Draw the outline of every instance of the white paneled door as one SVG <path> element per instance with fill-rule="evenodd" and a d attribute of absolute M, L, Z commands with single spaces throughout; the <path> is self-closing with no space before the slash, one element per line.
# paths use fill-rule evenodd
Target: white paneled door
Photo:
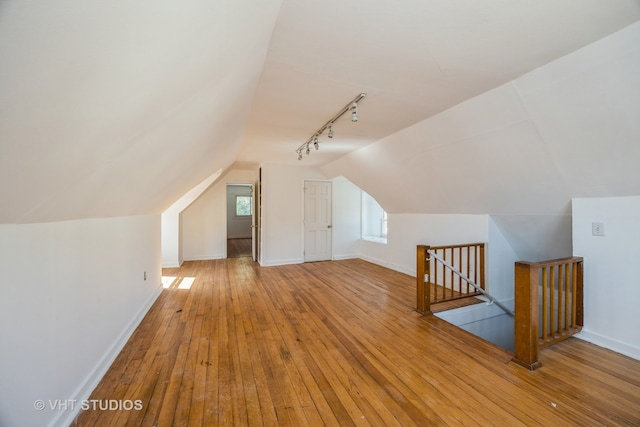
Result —
<path fill-rule="evenodd" d="M 304 258 L 305 262 L 316 261 L 331 260 L 332 254 L 332 191 L 331 182 L 323 181 L 314 181 L 306 180 L 304 183 L 304 198 L 305 202 L 304 217 L 304 241 L 305 251 Z"/>

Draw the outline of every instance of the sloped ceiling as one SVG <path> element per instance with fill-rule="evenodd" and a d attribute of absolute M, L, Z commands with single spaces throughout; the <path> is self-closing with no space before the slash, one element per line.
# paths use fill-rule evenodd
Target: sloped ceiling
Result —
<path fill-rule="evenodd" d="M 640 3 L 636 0 L 562 0 L 523 1 L 499 0 L 406 0 L 399 2 L 391 0 L 309 1 L 285 0 L 279 15 L 245 132 L 243 150 L 239 156 L 244 161 L 297 162 L 295 150 L 342 107 L 361 92 L 368 93 L 360 108 L 360 121 L 353 126 L 346 115 L 336 127 L 336 138 L 328 142 L 327 138 L 321 138 L 321 149 L 303 160 L 304 165 L 322 165 L 503 84 L 637 21 L 640 16 Z"/>
<path fill-rule="evenodd" d="M 0 4 L 0 223 L 28 222 L 159 213 L 216 170 L 227 168 L 235 162 L 296 163 L 295 149 L 357 93 L 366 92 L 357 125 L 344 120 L 336 126 L 336 138 L 303 160 L 305 165 L 322 166 L 499 86 L 639 20 L 640 4 L 635 0 L 544 0 L 540 1 L 474 0 L 341 1 L 283 0 L 197 1 L 113 1 L 59 0 L 35 2 L 11 0 Z M 437 209 L 388 200 L 390 210 L 455 212 L 456 206 L 444 192 L 434 196 L 441 204 Z M 369 170 L 393 174 L 405 165 L 368 164 Z M 479 200 L 477 210 L 490 213 L 490 207 Z"/>
<path fill-rule="evenodd" d="M 225 168 L 236 160 L 242 130 L 263 64 L 280 3 L 276 1 L 124 1 L 62 0 L 39 2 L 17 0 L 0 3 L 0 223 L 32 222 L 156 213 L 161 212 L 190 189 L 218 169 Z"/>
<path fill-rule="evenodd" d="M 507 83 L 323 166 L 328 175 L 344 175 L 372 195 L 390 212 L 490 214 L 521 259 L 540 260 L 572 255 L 571 199 L 577 197 L 627 196 L 640 194 L 640 143 L 640 22 Z"/>

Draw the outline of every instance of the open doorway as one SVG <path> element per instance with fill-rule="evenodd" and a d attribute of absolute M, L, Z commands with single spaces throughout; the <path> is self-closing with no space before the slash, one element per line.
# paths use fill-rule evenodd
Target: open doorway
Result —
<path fill-rule="evenodd" d="M 227 184 L 227 258 L 252 257 L 252 243 L 253 205 L 252 184 Z"/>

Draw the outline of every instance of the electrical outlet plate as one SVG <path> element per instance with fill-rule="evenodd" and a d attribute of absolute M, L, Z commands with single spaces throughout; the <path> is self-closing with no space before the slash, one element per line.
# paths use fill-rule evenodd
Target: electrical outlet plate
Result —
<path fill-rule="evenodd" d="M 595 236 L 604 236 L 604 223 L 600 222 L 592 222 L 592 235 Z"/>

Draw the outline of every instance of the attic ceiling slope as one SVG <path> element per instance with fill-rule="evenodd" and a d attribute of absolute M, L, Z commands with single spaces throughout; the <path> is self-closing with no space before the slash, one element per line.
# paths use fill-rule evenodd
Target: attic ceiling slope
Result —
<path fill-rule="evenodd" d="M 640 21 L 510 82 L 342 157 L 320 168 L 329 176 L 344 176 L 374 197 L 388 213 L 461 214 L 493 215 L 496 223 L 518 253 L 542 259 L 554 252 L 555 256 L 571 256 L 571 199 L 577 197 L 633 196 L 640 194 L 640 126 L 637 119 L 640 114 Z M 547 250 L 540 254 L 535 248 L 562 248 L 562 254 Z"/>
<path fill-rule="evenodd" d="M 346 119 L 336 127 L 335 139 L 321 138 L 320 150 L 304 158 L 303 164 L 313 166 L 323 165 L 499 86 L 633 23 L 640 17 L 640 3 L 636 0 L 542 0 L 538 1 L 472 0 L 406 0 L 399 2 L 392 0 L 328 0 L 324 1 L 284 0 L 280 12 L 244 135 L 239 160 L 252 162 L 297 163 L 295 149 L 349 100 L 361 92 L 368 94 L 360 109 L 360 121 L 354 126 Z"/>
<path fill-rule="evenodd" d="M 88 2 L 83 0 L 56 0 L 48 2 L 25 2 L 16 0 L 3 2 L 0 8 L 0 197 L 2 204 L 0 223 L 35 222 L 159 213 L 212 172 L 234 163 L 240 144 L 240 139 L 280 6 L 280 1 L 245 0 L 230 2 L 209 2 L 194 0 L 175 2 L 135 1 Z"/>

